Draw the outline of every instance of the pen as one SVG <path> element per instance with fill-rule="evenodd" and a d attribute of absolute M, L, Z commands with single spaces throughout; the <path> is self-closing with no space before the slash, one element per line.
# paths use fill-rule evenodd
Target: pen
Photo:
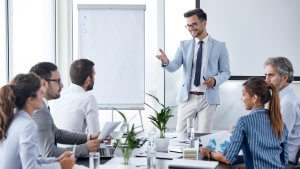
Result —
<path fill-rule="evenodd" d="M 206 81 L 206 79 L 203 75 L 203 80 Z M 214 89 L 214 87 L 211 88 Z"/>
<path fill-rule="evenodd" d="M 72 156 L 75 157 L 76 143 L 73 148 L 73 152 Z"/>

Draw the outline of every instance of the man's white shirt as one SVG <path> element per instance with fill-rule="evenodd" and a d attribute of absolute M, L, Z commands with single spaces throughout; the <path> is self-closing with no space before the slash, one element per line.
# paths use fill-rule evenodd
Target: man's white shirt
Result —
<path fill-rule="evenodd" d="M 203 41 L 202 50 L 202 56 L 201 73 L 200 84 L 197 88 L 194 84 L 196 69 L 197 57 L 197 53 L 199 49 L 200 45 L 198 44 L 200 40 L 197 38 L 195 38 L 194 56 L 193 61 L 192 71 L 191 78 L 191 86 L 190 91 L 197 92 L 206 92 L 206 89 L 204 85 L 203 86 L 204 81 L 203 76 L 204 78 L 203 73 L 206 71 L 204 71 L 206 68 L 205 61 L 208 56 L 207 57 L 208 43 L 209 35 L 208 35 L 201 41 Z M 206 76 L 205 78 L 207 78 Z"/>
<path fill-rule="evenodd" d="M 288 85 L 288 86 L 284 88 L 279 92 L 280 100 L 281 111 L 283 120 L 288 130 L 289 136 L 288 142 L 289 158 L 290 161 L 294 161 L 299 144 L 300 138 L 299 132 L 295 132 L 296 130 L 299 126 L 296 121 L 300 113 L 294 110 L 294 106 L 295 106 L 297 101 L 297 97 L 295 92 L 291 86 L 292 85 Z"/>
<path fill-rule="evenodd" d="M 288 130 L 290 136 L 291 131 L 293 127 L 294 123 L 291 122 L 294 121 L 295 117 L 295 113 L 293 110 L 294 106 L 297 101 L 297 97 L 295 92 L 291 86 L 292 85 L 288 85 L 288 86 L 284 88 L 279 92 L 280 100 L 281 111 L 282 115 L 283 121 L 285 124 Z"/>
<path fill-rule="evenodd" d="M 53 117 L 55 123 L 58 128 L 63 129 L 74 132 L 85 133 L 94 133 L 100 131 L 99 116 L 96 98 L 90 93 L 85 91 L 82 87 L 75 84 L 71 84 L 68 88 L 62 91 L 60 98 L 54 101 L 51 105 L 51 113 Z"/>

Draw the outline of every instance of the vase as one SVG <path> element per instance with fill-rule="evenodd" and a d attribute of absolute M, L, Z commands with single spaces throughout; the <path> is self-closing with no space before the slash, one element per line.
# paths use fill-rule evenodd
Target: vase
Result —
<path fill-rule="evenodd" d="M 125 148 L 124 152 L 123 150 L 123 163 L 124 165 L 128 165 L 129 163 L 129 162 L 131 155 L 132 150 L 128 148 Z"/>
<path fill-rule="evenodd" d="M 169 138 L 155 138 L 154 143 L 155 141 L 155 150 L 159 152 L 168 152 L 169 140 Z"/>

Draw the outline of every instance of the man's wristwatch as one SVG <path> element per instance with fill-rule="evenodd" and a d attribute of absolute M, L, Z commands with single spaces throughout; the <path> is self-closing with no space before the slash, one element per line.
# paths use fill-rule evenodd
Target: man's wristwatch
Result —
<path fill-rule="evenodd" d="M 168 62 L 164 64 L 162 62 L 162 67 L 165 67 L 169 65 L 169 60 Z"/>

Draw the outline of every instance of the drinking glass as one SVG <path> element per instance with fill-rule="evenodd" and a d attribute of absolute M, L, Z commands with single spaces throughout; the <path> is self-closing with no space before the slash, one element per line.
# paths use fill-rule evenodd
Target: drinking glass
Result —
<path fill-rule="evenodd" d="M 190 141 L 194 140 L 195 136 L 194 132 L 195 128 L 195 118 L 187 118 L 187 132 L 188 138 Z"/>
<path fill-rule="evenodd" d="M 100 167 L 99 168 L 100 162 L 100 153 L 98 152 L 90 152 L 89 155 L 89 169 L 99 169 Z"/>

